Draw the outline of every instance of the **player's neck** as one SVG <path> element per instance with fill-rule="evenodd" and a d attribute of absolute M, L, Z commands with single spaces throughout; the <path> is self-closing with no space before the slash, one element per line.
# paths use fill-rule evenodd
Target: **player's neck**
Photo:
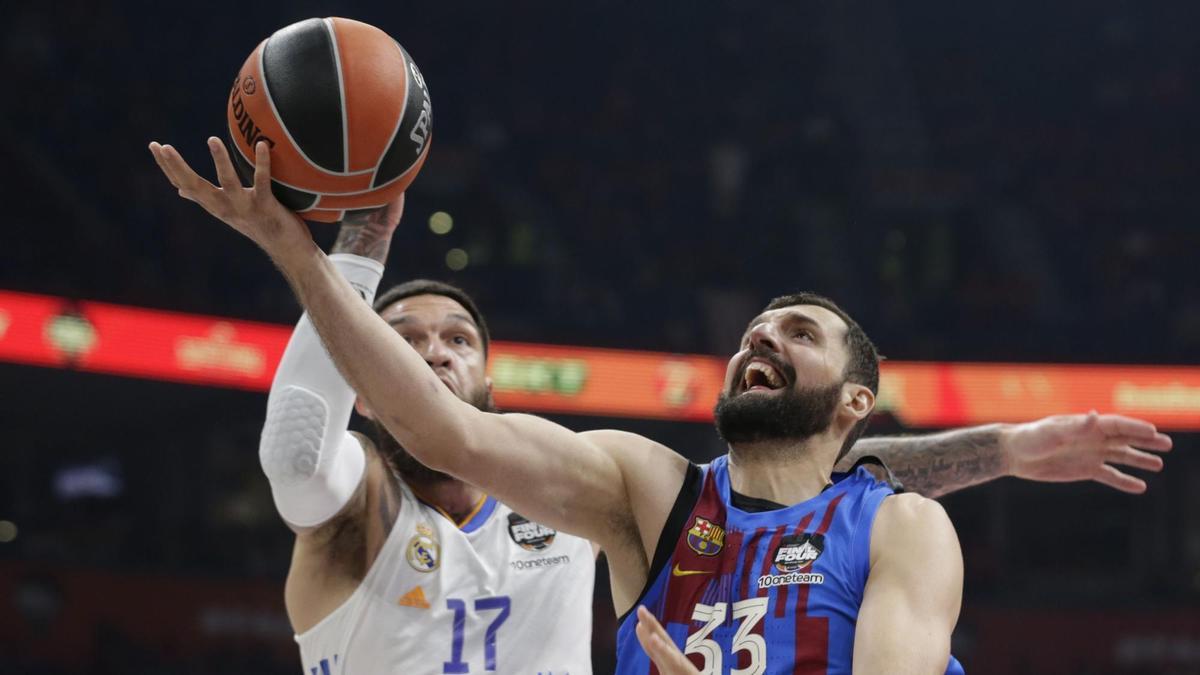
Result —
<path fill-rule="evenodd" d="M 466 519 L 475 512 L 486 495 L 482 490 L 456 479 L 420 482 L 405 478 L 410 487 L 416 495 L 426 502 L 436 507 L 457 524 Z"/>
<path fill-rule="evenodd" d="M 820 435 L 801 441 L 767 441 L 739 444 L 730 447 L 728 466 L 732 490 L 745 495 L 787 505 L 803 502 L 821 493 L 829 483 L 837 450 L 837 439 Z"/>

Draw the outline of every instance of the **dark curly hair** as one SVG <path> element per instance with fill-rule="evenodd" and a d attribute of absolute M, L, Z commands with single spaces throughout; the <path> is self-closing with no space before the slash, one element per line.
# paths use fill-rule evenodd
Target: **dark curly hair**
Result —
<path fill-rule="evenodd" d="M 766 311 L 801 305 L 811 305 L 824 308 L 839 316 L 846 324 L 848 328 L 845 338 L 845 344 L 849 355 L 844 374 L 846 381 L 853 382 L 868 387 L 874 395 L 878 395 L 879 385 L 879 364 L 882 359 L 873 343 L 856 321 L 852 318 L 831 299 L 814 293 L 802 292 L 773 298 L 763 311 Z M 862 435 L 868 426 L 870 414 L 857 423 L 852 429 L 838 455 L 839 461 Z"/>
<path fill-rule="evenodd" d="M 490 336 L 486 321 L 474 301 L 463 289 L 444 282 L 425 279 L 415 279 L 392 287 L 375 298 L 374 305 L 375 312 L 380 313 L 386 308 L 397 301 L 420 295 L 440 295 L 458 302 L 470 315 L 480 333 L 485 357 L 487 356 L 490 343 Z"/>

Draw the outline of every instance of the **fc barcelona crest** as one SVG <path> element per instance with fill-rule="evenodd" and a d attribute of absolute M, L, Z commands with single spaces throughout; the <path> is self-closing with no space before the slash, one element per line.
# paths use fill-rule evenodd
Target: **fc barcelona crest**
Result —
<path fill-rule="evenodd" d="M 696 517 L 693 526 L 687 531 L 687 543 L 692 550 L 701 556 L 714 556 L 720 553 L 723 547 L 725 536 L 725 529 L 701 517 Z"/>

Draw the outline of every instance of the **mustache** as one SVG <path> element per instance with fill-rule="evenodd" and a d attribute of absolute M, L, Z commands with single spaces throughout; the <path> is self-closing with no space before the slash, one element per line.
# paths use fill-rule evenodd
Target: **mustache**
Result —
<path fill-rule="evenodd" d="M 738 373 L 739 377 L 733 385 L 736 390 L 736 383 L 744 379 L 748 365 L 756 358 L 767 362 L 784 376 L 787 385 L 795 384 L 796 378 L 796 372 L 794 367 L 787 363 L 776 353 L 762 345 L 752 345 L 749 352 L 740 365 Z"/>

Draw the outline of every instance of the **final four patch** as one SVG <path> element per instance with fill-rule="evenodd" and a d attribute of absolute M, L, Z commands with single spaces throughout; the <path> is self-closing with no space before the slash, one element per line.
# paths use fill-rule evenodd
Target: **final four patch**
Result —
<path fill-rule="evenodd" d="M 697 516 L 693 525 L 687 534 L 687 543 L 694 552 L 704 556 L 715 556 L 722 550 L 725 537 L 725 529 L 701 517 Z"/>
<path fill-rule="evenodd" d="M 825 538 L 823 534 L 805 533 L 797 535 L 789 535 L 782 538 L 774 556 L 774 567 L 782 574 L 765 575 L 759 578 L 757 584 L 760 589 L 783 585 L 802 584 L 823 584 L 824 574 L 801 571 L 811 567 L 824 550 Z"/>
<path fill-rule="evenodd" d="M 809 566 L 820 556 L 824 548 L 824 535 L 805 533 L 798 535 L 791 535 L 783 537 L 776 552 L 774 562 L 775 566 L 779 571 L 784 573 L 797 571 Z"/>
<path fill-rule="evenodd" d="M 511 513 L 508 517 L 508 529 L 511 539 L 523 548 L 530 551 L 540 551 L 549 547 L 554 541 L 557 534 L 555 530 L 531 521 L 516 513 Z"/>

